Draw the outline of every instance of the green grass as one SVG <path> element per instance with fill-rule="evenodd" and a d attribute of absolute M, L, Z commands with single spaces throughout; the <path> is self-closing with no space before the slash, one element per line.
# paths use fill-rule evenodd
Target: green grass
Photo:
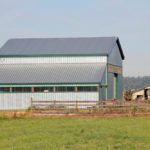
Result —
<path fill-rule="evenodd" d="M 4 117 L 0 119 L 0 150 L 109 150 L 118 149 L 129 150 L 134 149 L 139 150 L 150 149 L 150 118 L 127 117 L 117 118 L 56 118 L 32 118 L 12 119 L 8 119 Z"/>

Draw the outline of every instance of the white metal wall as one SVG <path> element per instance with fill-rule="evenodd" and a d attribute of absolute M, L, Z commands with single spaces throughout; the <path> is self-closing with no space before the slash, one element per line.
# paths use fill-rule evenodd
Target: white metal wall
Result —
<path fill-rule="evenodd" d="M 35 100 L 39 100 L 41 101 L 52 100 L 60 100 L 74 101 L 78 100 L 82 101 L 83 100 L 90 101 L 94 100 L 93 101 L 99 100 L 99 93 L 97 92 L 75 92 L 71 92 L 67 93 L 8 93 L 0 94 L 0 110 L 12 110 L 27 109 L 30 105 L 30 101 L 32 97 L 34 101 Z"/>
<path fill-rule="evenodd" d="M 16 57 L 0 58 L 0 64 L 31 64 L 48 63 L 106 63 L 107 61 L 107 57 L 105 56 L 61 56 L 63 57 L 59 56 L 61 57 Z"/>

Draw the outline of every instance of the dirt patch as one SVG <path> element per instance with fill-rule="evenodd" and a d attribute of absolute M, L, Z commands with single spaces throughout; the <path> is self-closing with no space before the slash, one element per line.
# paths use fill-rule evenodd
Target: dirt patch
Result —
<path fill-rule="evenodd" d="M 112 112 L 114 113 L 58 113 L 60 114 L 56 113 L 32 113 L 32 115 L 37 117 L 48 116 L 55 116 L 62 117 L 60 116 L 64 117 L 62 116 L 67 117 L 125 117 L 140 116 L 146 116 L 150 117 L 150 112 L 146 112 L 146 113 L 141 112 L 133 114 L 132 112 L 127 113 L 123 112 L 125 113 Z"/>
<path fill-rule="evenodd" d="M 76 112 L 72 113 L 50 112 L 43 112 L 45 113 L 37 112 L 31 112 L 33 113 L 29 112 L 1 112 L 0 115 L 0 117 L 6 117 L 12 119 L 19 118 L 23 118 L 40 117 L 52 117 L 50 116 L 57 117 L 65 117 L 86 118 L 108 117 L 131 117 L 135 116 L 140 117 L 150 117 L 150 112 L 138 112 L 134 114 L 131 112 L 116 112 L 106 113 L 98 112 L 92 113 L 94 112 L 90 113 Z"/>

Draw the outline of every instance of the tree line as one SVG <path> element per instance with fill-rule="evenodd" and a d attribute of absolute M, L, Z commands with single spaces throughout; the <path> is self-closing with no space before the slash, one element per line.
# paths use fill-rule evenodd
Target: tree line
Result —
<path fill-rule="evenodd" d="M 146 86 L 150 86 L 150 76 L 146 76 L 142 77 L 124 77 L 123 80 L 124 85 L 124 89 L 138 89 L 142 88 Z"/>

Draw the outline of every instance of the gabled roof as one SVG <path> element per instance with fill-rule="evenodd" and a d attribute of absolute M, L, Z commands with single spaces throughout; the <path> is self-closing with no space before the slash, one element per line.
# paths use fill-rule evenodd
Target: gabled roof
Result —
<path fill-rule="evenodd" d="M 146 87 L 138 89 L 134 89 L 136 90 L 132 92 L 135 93 L 143 90 L 150 89 L 150 86 L 146 86 Z"/>
<path fill-rule="evenodd" d="M 0 50 L 0 55 L 46 55 L 50 54 L 54 55 L 61 54 L 65 55 L 66 54 L 109 54 L 116 43 L 117 43 L 119 48 L 122 59 L 124 59 L 124 55 L 118 38 L 116 37 L 87 37 L 85 38 L 33 38 L 15 39 L 11 39 L 6 42 L 2 47 Z"/>
<path fill-rule="evenodd" d="M 1 69 L 0 78 L 0 83 L 3 84 L 25 83 L 51 83 L 86 83 L 84 82 L 93 83 L 100 83 L 102 79 L 106 68 L 106 64 L 52 64 L 54 65 L 46 64 L 36 64 L 38 65 L 32 64 L 18 64 L 14 65 L 0 65 L 0 71 Z"/>

